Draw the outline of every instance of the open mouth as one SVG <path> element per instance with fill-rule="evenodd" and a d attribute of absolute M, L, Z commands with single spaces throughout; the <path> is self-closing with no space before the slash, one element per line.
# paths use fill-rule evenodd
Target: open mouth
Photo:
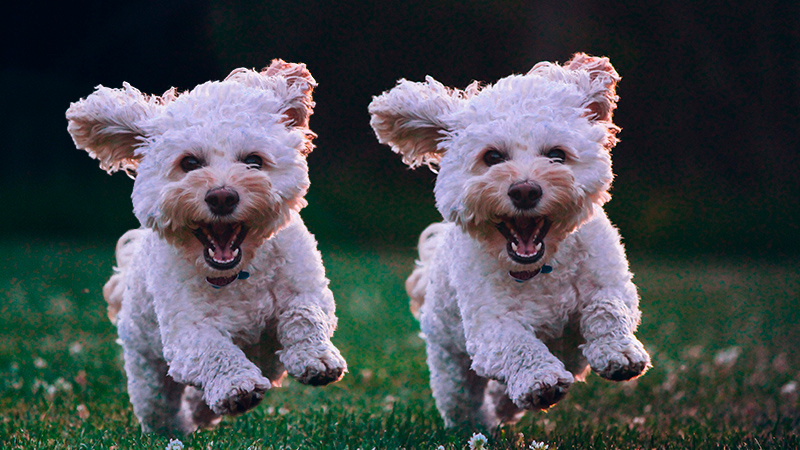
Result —
<path fill-rule="evenodd" d="M 233 268 L 241 262 L 242 254 L 240 247 L 248 232 L 248 228 L 242 223 L 229 223 L 217 222 L 212 224 L 202 223 L 198 223 L 198 228 L 193 231 L 197 239 L 203 244 L 204 248 L 203 254 L 206 262 L 210 267 L 219 270 L 228 270 Z"/>
<path fill-rule="evenodd" d="M 506 238 L 507 242 L 506 250 L 510 258 L 515 262 L 522 264 L 531 264 L 540 260 L 545 252 L 545 245 L 543 241 L 550 227 L 551 222 L 544 217 L 527 217 L 520 216 L 512 218 L 501 218 L 502 221 L 496 225 L 499 232 Z"/>

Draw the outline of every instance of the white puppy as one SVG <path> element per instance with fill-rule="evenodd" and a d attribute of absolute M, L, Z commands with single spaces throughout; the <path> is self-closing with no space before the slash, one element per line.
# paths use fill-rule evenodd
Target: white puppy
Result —
<path fill-rule="evenodd" d="M 423 84 L 401 80 L 395 88 L 373 99 L 370 107 L 371 123 L 381 143 L 389 144 L 412 168 L 426 163 L 439 172 L 435 187 L 436 205 L 447 222 L 430 226 L 420 238 L 420 262 L 406 284 L 414 307 L 420 306 L 421 327 L 426 340 L 433 395 L 447 426 L 480 424 L 489 428 L 518 419 L 524 410 L 548 408 L 562 398 L 575 380 L 584 378 L 588 364 L 601 377 L 623 381 L 642 374 L 650 365 L 649 356 L 634 334 L 640 320 L 637 293 L 617 231 L 602 211 L 612 179 L 610 151 L 617 141 L 612 115 L 617 99 L 615 88 L 619 76 L 607 59 L 578 54 L 562 66 L 543 61 L 525 75 L 512 75 L 484 88 L 475 83 L 463 90 L 447 88 L 429 76 Z"/>
<path fill-rule="evenodd" d="M 330 340 L 336 327 L 335 306 L 315 240 L 299 216 L 309 184 L 306 156 L 312 149 L 313 134 L 307 126 L 314 105 L 311 95 L 315 82 L 303 64 L 289 64 L 277 59 L 261 72 L 237 68 L 223 81 L 208 82 L 180 95 L 173 88 L 160 97 L 145 95 L 126 83 L 122 89 L 99 87 L 90 97 L 72 104 L 67 112 L 68 128 L 77 147 L 86 150 L 108 173 L 123 169 L 136 178 L 132 196 L 134 211 L 143 228 L 125 233 L 117 247 L 118 271 L 104 288 L 111 319 L 116 321 L 124 353 L 130 400 L 144 431 L 182 435 L 218 423 L 221 415 L 241 413 L 257 405 L 268 388 L 279 384 L 286 372 L 305 384 L 322 385 L 341 379 L 347 365 Z"/>

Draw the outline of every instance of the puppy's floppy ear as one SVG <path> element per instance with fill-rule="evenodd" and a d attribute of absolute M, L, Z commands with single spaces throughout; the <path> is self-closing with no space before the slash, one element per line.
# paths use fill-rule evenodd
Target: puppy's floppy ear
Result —
<path fill-rule="evenodd" d="M 232 80 L 253 88 L 272 90 L 282 100 L 278 112 L 284 116 L 282 122 L 291 127 L 302 128 L 307 138 L 301 153 L 306 156 L 314 147 L 311 140 L 317 136 L 309 130 L 309 119 L 315 105 L 312 96 L 313 90 L 317 85 L 317 83 L 304 64 L 288 63 L 280 59 L 274 59 L 270 65 L 259 72 L 243 68 L 235 69 L 225 80 Z"/>
<path fill-rule="evenodd" d="M 477 87 L 472 86 L 465 91 L 449 89 L 428 75 L 424 83 L 411 82 L 401 78 L 396 87 L 374 98 L 369 106 L 371 117 L 370 123 L 381 143 L 390 145 L 394 151 L 402 155 L 403 162 L 414 168 L 422 164 L 435 165 L 442 159 L 444 150 L 438 147 L 438 142 L 449 128 L 443 117 L 456 110 L 460 105 Z"/>
<path fill-rule="evenodd" d="M 312 99 L 312 91 L 318 84 L 307 69 L 305 64 L 287 63 L 280 59 L 276 59 L 271 62 L 270 66 L 263 69 L 261 73 L 269 77 L 280 77 L 284 78 L 287 86 L 289 95 L 285 96 L 286 104 L 286 109 L 284 114 L 293 126 L 308 128 L 309 118 L 313 111 L 315 104 Z"/>
<path fill-rule="evenodd" d="M 66 113 L 68 124 L 68 130 L 77 148 L 85 150 L 93 157 L 100 161 L 100 167 L 110 173 L 123 169 L 133 177 L 142 155 L 137 150 L 146 132 L 141 128 L 141 121 L 153 116 L 162 102 L 161 97 L 147 97 L 126 82 L 121 89 L 112 89 L 100 86 L 88 97 L 72 104 Z"/>
<path fill-rule="evenodd" d="M 577 53 L 562 66 L 569 70 L 584 71 L 589 74 L 590 84 L 587 88 L 588 97 L 586 106 L 594 115 L 592 120 L 608 122 L 612 122 L 613 111 L 617 106 L 618 97 L 616 93 L 616 85 L 621 78 L 612 65 L 607 57 L 598 57 L 590 56 L 584 53 Z"/>

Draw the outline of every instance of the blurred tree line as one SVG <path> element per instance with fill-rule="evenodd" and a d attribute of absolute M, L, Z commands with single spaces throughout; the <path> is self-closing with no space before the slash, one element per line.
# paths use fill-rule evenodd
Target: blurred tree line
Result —
<path fill-rule="evenodd" d="M 146 93 L 162 93 L 172 85 L 185 90 L 205 81 L 224 78 L 235 67 L 262 68 L 273 58 L 306 63 L 319 84 L 311 127 L 319 136 L 310 160 L 312 186 L 304 218 L 321 242 L 413 246 L 422 227 L 439 218 L 433 204 L 434 175 L 426 170 L 409 171 L 388 148 L 378 144 L 368 124 L 367 106 L 372 96 L 392 87 L 400 77 L 419 81 L 429 74 L 447 85 L 464 87 L 474 79 L 491 82 L 512 73 L 524 73 L 539 60 L 566 61 L 575 50 L 609 57 L 623 78 L 618 90 L 621 99 L 615 120 L 624 129 L 614 155 L 616 178 L 608 214 L 621 229 L 630 251 L 795 255 L 800 249 L 798 234 L 800 66 L 800 3 L 784 1 L 620 2 L 612 8 L 593 1 L 447 0 L 306 2 L 237 0 L 107 2 L 94 0 L 69 5 L 22 2 L 12 5 L 3 28 L 0 73 L 4 161 L 0 166 L 0 193 L 3 209 L 0 231 L 4 237 L 114 237 L 135 225 L 129 197 L 132 182 L 121 173 L 109 178 L 82 152 L 76 151 L 67 133 L 64 113 L 70 102 L 89 95 L 97 84 L 119 88 L 124 80 Z"/>

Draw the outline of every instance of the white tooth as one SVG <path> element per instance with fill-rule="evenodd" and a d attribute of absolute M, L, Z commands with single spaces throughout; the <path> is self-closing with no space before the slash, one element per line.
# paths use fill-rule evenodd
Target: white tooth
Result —
<path fill-rule="evenodd" d="M 512 241 L 511 246 L 512 250 L 516 252 L 518 247 L 517 243 L 513 242 Z"/>
<path fill-rule="evenodd" d="M 234 257 L 238 256 L 239 252 L 239 248 L 235 248 L 237 249 L 234 249 L 233 254 Z"/>
<path fill-rule="evenodd" d="M 208 252 L 210 257 L 212 257 L 213 258 L 215 254 L 214 250 L 211 248 L 209 248 Z"/>

